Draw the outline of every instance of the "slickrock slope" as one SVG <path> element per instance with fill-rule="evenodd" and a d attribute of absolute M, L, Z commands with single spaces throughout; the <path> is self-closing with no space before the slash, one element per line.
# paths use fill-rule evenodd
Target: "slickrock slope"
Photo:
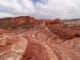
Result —
<path fill-rule="evenodd" d="M 22 60 L 80 60 L 80 38 L 78 37 L 73 38 L 71 39 L 67 39 L 65 40 L 61 38 L 54 33 L 51 32 L 48 27 L 47 27 L 43 24 L 42 24 L 38 26 L 31 30 L 30 30 L 26 33 L 24 33 L 28 35 L 26 35 L 26 39 L 28 39 L 30 45 L 27 47 L 30 48 L 26 51 L 25 56 L 25 58 L 24 56 Z"/>
<path fill-rule="evenodd" d="M 23 56 L 25 52 L 24 52 L 28 44 L 27 40 L 23 37 L 17 34 L 17 35 L 13 33 L 11 34 L 6 34 L 0 35 L 0 60 L 19 60 L 22 58 L 22 54 Z"/>
<path fill-rule="evenodd" d="M 74 27 L 70 25 L 70 23 L 68 24 L 64 21 L 57 19 L 50 21 L 52 20 L 40 20 L 29 17 L 19 17 L 15 18 L 11 18 L 3 19 L 3 22 L 1 18 L 0 23 L 1 24 L 3 25 L 0 25 L 0 60 L 80 60 L 80 28 L 78 24 L 77 24 L 78 26 L 75 25 Z M 4 23 L 9 23 L 9 25 L 4 25 Z M 10 26 L 11 22 L 14 25 Z M 18 28 L 15 28 L 15 24 L 16 26 Z"/>

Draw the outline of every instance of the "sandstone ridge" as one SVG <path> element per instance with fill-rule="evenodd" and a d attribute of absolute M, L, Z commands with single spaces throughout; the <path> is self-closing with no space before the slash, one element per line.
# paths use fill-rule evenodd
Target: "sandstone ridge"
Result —
<path fill-rule="evenodd" d="M 0 60 L 80 60 L 80 22 L 79 24 L 80 20 L 79 19 L 75 20 L 77 19 L 72 20 L 68 20 L 64 19 L 66 20 L 54 19 L 53 20 L 47 19 L 35 19 L 34 17 L 24 16 L 19 16 L 21 17 L 7 18 L 1 18 L 0 21 Z"/>

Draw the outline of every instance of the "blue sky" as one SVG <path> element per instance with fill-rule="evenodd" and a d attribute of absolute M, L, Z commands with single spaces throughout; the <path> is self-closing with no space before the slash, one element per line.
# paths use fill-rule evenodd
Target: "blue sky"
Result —
<path fill-rule="evenodd" d="M 44 2 L 41 0 L 33 0 L 31 1 L 35 4 L 39 2 Z"/>
<path fill-rule="evenodd" d="M 52 18 L 50 19 L 57 18 L 66 19 L 70 18 L 68 19 L 76 18 L 80 18 L 80 0 L 0 0 L 0 18 L 7 17 L 23 16 L 27 16 L 25 15 L 32 16 L 38 18 Z"/>

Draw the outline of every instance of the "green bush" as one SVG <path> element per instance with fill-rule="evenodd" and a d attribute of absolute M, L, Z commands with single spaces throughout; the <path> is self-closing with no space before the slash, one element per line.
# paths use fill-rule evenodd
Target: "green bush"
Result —
<path fill-rule="evenodd" d="M 21 24 L 20 27 L 25 28 L 31 28 L 35 25 L 29 22 L 25 22 Z"/>
<path fill-rule="evenodd" d="M 3 22 L 5 23 L 0 23 L 0 28 L 8 28 L 6 27 L 14 28 L 14 29 L 18 26 L 15 24 L 11 23 L 7 23 Z"/>

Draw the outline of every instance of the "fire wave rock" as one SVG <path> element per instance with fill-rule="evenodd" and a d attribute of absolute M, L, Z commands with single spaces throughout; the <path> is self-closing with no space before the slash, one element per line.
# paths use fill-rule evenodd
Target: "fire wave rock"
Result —
<path fill-rule="evenodd" d="M 29 44 L 27 48 L 28 48 L 25 53 L 23 58 L 21 59 L 24 60 L 80 60 L 80 38 L 77 37 L 72 39 L 65 40 L 65 41 L 57 36 L 49 30 L 50 29 L 45 26 L 46 25 L 41 26 L 42 25 L 38 26 L 35 28 L 28 31 L 24 34 L 25 38 L 28 40 Z"/>
<path fill-rule="evenodd" d="M 14 31 L 16 30 L 12 31 L 14 30 L 9 30 L 11 31 L 10 33 L 8 29 L 8 32 L 3 34 L 3 33 L 6 29 L 5 28 L 3 32 L 3 29 L 1 29 L 0 42 L 0 60 L 80 60 L 80 32 L 79 34 L 80 30 L 80 28 L 79 26 L 76 30 L 76 28 L 66 27 L 64 25 L 61 21 L 50 21 L 52 22 L 48 21 L 42 21 L 36 24 L 35 23 L 37 22 L 31 23 L 33 22 L 32 18 L 31 21 L 29 20 L 32 25 L 34 25 L 33 27 L 29 27 L 28 31 L 27 28 L 25 29 Z M 15 21 L 16 23 L 19 22 L 20 25 L 21 24 L 25 21 L 25 18 L 23 22 L 23 20 L 21 17 L 20 19 L 19 19 Z M 28 17 L 27 21 L 29 19 Z M 21 20 L 21 22 L 18 21 L 20 21 L 21 18 Z M 31 24 L 27 25 L 28 26 Z"/>
<path fill-rule="evenodd" d="M 26 39 L 23 37 L 19 35 L 17 35 L 11 34 L 13 35 L 9 34 L 11 35 L 6 34 L 1 37 L 3 38 L 0 38 L 0 60 L 20 60 L 22 58 L 22 54 L 23 56 L 25 52 L 24 52 L 28 43 Z"/>

